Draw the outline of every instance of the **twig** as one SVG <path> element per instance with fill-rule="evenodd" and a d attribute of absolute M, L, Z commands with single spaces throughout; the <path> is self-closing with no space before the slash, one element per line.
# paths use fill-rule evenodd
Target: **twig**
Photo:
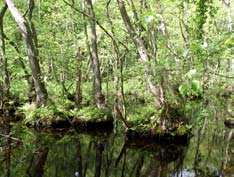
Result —
<path fill-rule="evenodd" d="M 7 138 L 11 138 L 13 140 L 21 142 L 23 141 L 17 138 L 11 136 L 13 135 L 9 134 L 9 135 L 0 134 L 0 136 Z"/>
<path fill-rule="evenodd" d="M 220 77 L 224 77 L 229 79 L 233 79 L 234 77 L 234 76 L 227 76 L 220 74 L 209 72 L 209 74 L 212 74 Z"/>
<path fill-rule="evenodd" d="M 96 23 L 107 35 L 108 36 L 112 39 L 115 44 L 117 45 L 116 39 L 104 28 L 106 27 L 103 27 L 97 19 L 92 17 L 83 11 L 79 10 L 78 8 L 74 7 L 74 1 L 72 1 L 72 4 L 71 4 L 65 0 L 63 0 L 64 3 L 72 8 L 79 13 L 89 18 L 90 18 L 96 22 Z M 118 41 L 119 45 L 120 43 L 124 48 L 128 50 L 128 48 L 125 44 L 120 41 Z"/>

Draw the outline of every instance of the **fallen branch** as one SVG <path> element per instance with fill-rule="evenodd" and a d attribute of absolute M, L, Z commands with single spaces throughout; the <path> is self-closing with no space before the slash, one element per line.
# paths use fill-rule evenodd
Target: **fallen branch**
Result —
<path fill-rule="evenodd" d="M 0 134 L 0 136 L 7 138 L 9 138 L 16 141 L 22 142 L 22 140 L 14 137 L 10 134 L 8 135 Z"/>

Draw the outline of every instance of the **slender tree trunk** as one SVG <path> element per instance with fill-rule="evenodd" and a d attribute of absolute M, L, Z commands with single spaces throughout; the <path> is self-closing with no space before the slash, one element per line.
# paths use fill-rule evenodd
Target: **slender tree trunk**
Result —
<path fill-rule="evenodd" d="M 144 44 L 144 40 L 136 35 L 136 33 L 134 28 L 132 25 L 128 15 L 123 1 L 121 0 L 117 0 L 119 8 L 123 21 L 130 36 L 134 42 L 140 56 L 141 61 L 144 67 L 146 76 L 146 81 L 150 90 L 154 97 L 155 106 L 158 108 L 160 108 L 163 106 L 160 99 L 160 92 L 158 88 L 153 84 L 151 76 L 151 71 L 149 63 L 149 58 L 147 52 L 147 50 Z"/>
<path fill-rule="evenodd" d="M 8 67 L 8 63 L 6 55 L 5 46 L 5 42 L 3 21 L 4 16 L 7 9 L 7 5 L 5 3 L 4 5 L 0 12 L 0 44 L 1 56 L 2 68 L 3 85 L 3 96 L 4 100 L 8 100 L 10 95 L 9 93 L 10 87 L 10 83 Z"/>
<path fill-rule="evenodd" d="M 56 70 L 57 72 L 56 67 L 54 61 L 55 59 L 52 57 L 50 61 L 50 71 L 52 72 L 54 80 L 56 81 L 56 83 L 60 84 L 57 74 Z"/>
<path fill-rule="evenodd" d="M 145 30 L 144 26 L 140 23 L 138 22 L 140 22 L 140 18 L 139 17 L 134 3 L 133 0 L 130 0 L 130 3 L 133 14 L 133 16 L 138 25 L 137 24 L 137 28 L 139 31 L 140 32 L 146 31 Z"/>
<path fill-rule="evenodd" d="M 76 84 L 75 99 L 75 107 L 78 109 L 82 108 L 81 107 L 82 97 L 81 82 L 81 78 L 82 70 L 81 72 L 82 62 L 82 53 L 80 48 L 79 46 L 77 53 L 77 71 Z"/>
<path fill-rule="evenodd" d="M 89 39 L 87 27 L 86 16 L 85 14 L 82 14 L 83 18 L 83 28 L 85 36 L 85 41 L 87 52 L 88 57 L 87 62 L 87 68 L 85 74 L 85 81 L 88 80 L 88 77 L 91 66 L 92 64 L 92 60 L 91 62 L 92 58 L 91 49 L 89 48 L 91 48 L 89 43 Z M 83 0 L 82 3 L 82 9 L 84 13 L 85 11 L 85 5 L 86 7 L 85 1 L 87 0 Z"/>
<path fill-rule="evenodd" d="M 143 0 L 138 0 L 138 4 L 139 8 L 138 14 L 139 18 L 142 14 L 143 2 Z"/>
<path fill-rule="evenodd" d="M 232 22 L 231 7 L 231 1 L 229 0 L 223 0 L 224 3 L 227 8 L 228 23 L 227 28 L 229 29 L 227 30 L 231 32 L 233 28 L 232 27 Z"/>
<path fill-rule="evenodd" d="M 227 14 L 228 22 L 227 27 L 229 32 L 232 32 L 233 28 L 232 27 L 232 21 L 231 6 L 231 1 L 229 0 L 223 0 L 224 3 L 227 9 Z M 231 67 L 232 63 L 232 60 L 228 59 L 227 58 L 226 71 L 227 73 L 231 70 L 232 66 Z"/>
<path fill-rule="evenodd" d="M 101 79 L 100 66 L 98 57 L 97 40 L 96 30 L 95 15 L 93 9 L 92 0 L 86 0 L 88 7 L 89 14 L 90 18 L 91 38 L 91 49 L 92 59 L 93 75 L 93 81 L 94 87 L 93 85 L 94 91 L 94 101 L 97 107 L 101 107 L 102 106 L 104 101 L 103 99 L 101 83 Z"/>
<path fill-rule="evenodd" d="M 4 37 L 15 50 L 18 54 L 18 56 L 19 54 L 18 59 L 23 70 L 25 75 L 24 77 L 25 77 L 28 84 L 30 88 L 29 89 L 29 94 L 28 92 L 29 99 L 34 100 L 32 99 L 36 96 L 33 94 L 32 93 L 33 89 L 34 91 L 33 87 L 34 89 L 34 85 L 33 81 L 30 81 L 33 79 L 30 79 L 31 76 L 28 72 L 25 65 L 24 60 L 21 56 L 19 47 L 16 45 L 18 44 L 12 41 L 4 34 Z"/>
<path fill-rule="evenodd" d="M 42 76 L 39 63 L 38 56 L 38 52 L 35 44 L 33 39 L 33 33 L 29 26 L 29 25 L 23 17 L 15 6 L 12 0 L 5 0 L 6 4 L 7 4 L 10 11 L 12 15 L 20 29 L 23 37 L 25 41 L 26 48 L 26 52 L 28 56 L 32 73 L 33 79 L 35 85 L 36 97 L 36 102 L 38 106 L 39 106 L 46 103 L 47 99 L 47 92 Z"/>
<path fill-rule="evenodd" d="M 121 55 L 119 50 L 119 46 L 117 44 L 113 39 L 112 41 L 113 49 L 115 56 L 114 60 L 112 61 L 113 65 L 113 72 L 117 74 L 114 75 L 114 83 L 116 91 L 117 92 L 115 98 L 114 104 L 114 108 L 115 116 L 118 117 L 120 116 L 122 119 L 126 120 L 126 113 L 125 98 L 123 84 L 123 58 L 125 58 L 126 54 L 127 53 L 123 53 L 121 57 Z M 107 3 L 106 8 L 106 12 L 107 18 L 110 24 L 111 28 L 111 32 L 113 37 L 116 38 L 114 26 L 110 16 L 109 7 L 111 0 L 109 0 Z M 119 110 L 120 112 L 117 111 Z M 122 115 L 117 115 L 120 114 Z M 119 108 L 116 108 L 117 107 Z"/>

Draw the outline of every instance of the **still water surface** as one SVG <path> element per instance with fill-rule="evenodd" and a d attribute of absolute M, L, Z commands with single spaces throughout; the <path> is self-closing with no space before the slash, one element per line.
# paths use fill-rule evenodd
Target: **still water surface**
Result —
<path fill-rule="evenodd" d="M 212 114 L 200 116 L 200 119 L 193 129 L 194 135 L 186 145 L 164 144 L 154 144 L 142 146 L 126 143 L 124 135 L 120 127 L 112 132 L 106 133 L 104 132 L 100 133 L 94 132 L 93 134 L 79 133 L 74 129 L 70 129 L 64 132 L 40 132 L 23 127 L 20 123 L 1 126 L 0 131 L 0 177 L 96 177 L 100 176 L 105 177 L 168 177 L 192 177 L 199 176 L 203 177 L 224 176 L 230 176 L 234 175 L 234 139 L 231 134 L 232 130 L 224 126 L 223 121 L 223 113 L 217 113 L 217 110 L 213 110 Z M 193 114 L 192 118 L 197 117 L 199 115 Z"/>

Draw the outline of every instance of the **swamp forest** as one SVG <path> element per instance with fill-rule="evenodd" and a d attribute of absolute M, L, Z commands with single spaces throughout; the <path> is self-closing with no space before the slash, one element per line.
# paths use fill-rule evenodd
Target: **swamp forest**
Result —
<path fill-rule="evenodd" d="M 234 1 L 228 0 L 0 0 L 0 173 L 0 177 L 159 177 L 234 177 L 234 24 Z"/>

